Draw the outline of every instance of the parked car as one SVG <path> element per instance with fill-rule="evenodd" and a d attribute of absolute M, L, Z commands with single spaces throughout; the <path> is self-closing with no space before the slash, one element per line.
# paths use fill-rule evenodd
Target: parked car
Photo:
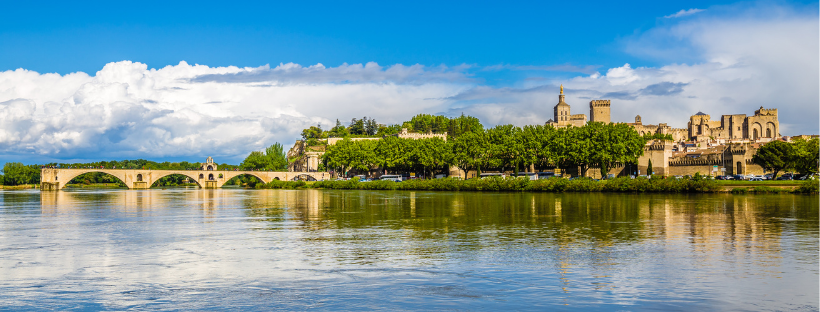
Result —
<path fill-rule="evenodd" d="M 793 180 L 792 176 L 790 175 L 784 175 L 779 177 L 775 180 Z"/>
<path fill-rule="evenodd" d="M 764 181 L 763 178 L 759 177 L 753 177 L 748 180 L 750 181 Z"/>
<path fill-rule="evenodd" d="M 769 180 L 771 180 L 773 177 L 774 176 L 770 173 L 762 175 L 764 176 L 764 179 Z"/>
<path fill-rule="evenodd" d="M 485 179 L 485 178 L 494 177 L 498 177 L 505 178 L 505 174 L 503 173 L 481 173 L 480 178 Z"/>
<path fill-rule="evenodd" d="M 402 180 L 402 176 L 398 175 L 383 175 L 378 179 L 383 180 L 398 182 L 401 182 Z"/>
<path fill-rule="evenodd" d="M 519 172 L 518 175 L 519 178 L 526 178 L 530 180 L 536 180 L 539 178 L 537 173 L 523 172 Z"/>
<path fill-rule="evenodd" d="M 537 179 L 548 179 L 554 177 L 558 177 L 562 176 L 560 174 L 556 174 L 553 172 L 538 172 L 537 175 Z"/>

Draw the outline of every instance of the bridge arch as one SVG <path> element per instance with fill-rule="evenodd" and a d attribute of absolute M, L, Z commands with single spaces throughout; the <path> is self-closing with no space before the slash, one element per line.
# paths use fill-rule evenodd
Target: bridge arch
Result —
<path fill-rule="evenodd" d="M 88 169 L 84 170 L 74 170 L 68 171 L 61 175 L 55 174 L 55 181 L 59 183 L 59 187 L 62 189 L 72 180 L 78 176 L 88 173 L 93 173 L 95 172 L 104 173 L 114 177 L 122 183 L 128 187 L 125 176 L 123 173 L 111 170 L 101 169 Z"/>
<path fill-rule="evenodd" d="M 221 187 L 229 181 L 235 177 L 242 175 L 248 175 L 253 176 L 263 182 L 261 183 L 266 183 L 270 182 L 268 177 L 262 174 L 266 172 L 256 171 L 227 171 L 223 174 L 219 174 L 223 177 L 218 180 L 218 187 Z"/>
<path fill-rule="evenodd" d="M 293 181 L 297 181 L 301 180 L 308 181 L 318 181 L 318 180 L 313 174 L 309 173 L 299 173 L 291 178 L 290 180 Z"/>
<path fill-rule="evenodd" d="M 172 175 L 180 175 L 185 176 L 189 178 L 201 188 L 204 187 L 199 181 L 196 177 L 196 175 L 183 171 L 174 171 L 170 172 L 163 172 L 164 174 L 159 175 L 151 180 L 150 183 L 149 187 L 154 186 L 152 185 L 161 179 L 161 178 L 166 177 Z M 200 176 L 202 175 L 201 173 Z"/>

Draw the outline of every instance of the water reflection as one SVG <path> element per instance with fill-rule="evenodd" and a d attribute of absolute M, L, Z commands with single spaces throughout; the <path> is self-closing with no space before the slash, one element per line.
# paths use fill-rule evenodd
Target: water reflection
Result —
<path fill-rule="evenodd" d="M 53 295 L 25 285 L 48 283 L 59 290 L 83 279 L 83 290 L 108 299 L 115 308 L 150 306 L 144 294 L 134 296 L 111 293 L 102 284 L 127 289 L 191 289 L 171 303 L 185 302 L 201 309 L 206 302 L 221 306 L 268 306 L 260 297 L 239 302 L 224 300 L 227 295 L 248 285 L 287 292 L 299 298 L 324 301 L 319 306 L 290 298 L 277 298 L 282 308 L 396 308 L 426 309 L 454 303 L 461 307 L 530 309 L 565 304 L 572 308 L 606 308 L 693 309 L 707 307 L 749 309 L 817 309 L 818 273 L 818 196 L 795 195 L 760 196 L 500 193 L 464 193 L 381 191 L 170 189 L 42 192 L 0 192 L 0 291 L 17 288 L 52 299 Z M 20 305 L 20 299 L 1 295 L 0 299 Z M 54 310 L 67 307 L 52 301 Z"/>

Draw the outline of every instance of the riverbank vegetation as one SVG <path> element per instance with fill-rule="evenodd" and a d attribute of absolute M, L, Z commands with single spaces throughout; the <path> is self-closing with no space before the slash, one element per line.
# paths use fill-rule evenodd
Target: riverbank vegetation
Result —
<path fill-rule="evenodd" d="M 502 192 L 606 192 L 633 193 L 708 193 L 729 192 L 736 194 L 757 193 L 764 194 L 798 193 L 817 194 L 820 189 L 820 181 L 804 181 L 791 185 L 797 188 L 781 188 L 763 185 L 752 187 L 739 187 L 728 190 L 722 182 L 697 176 L 691 179 L 665 179 L 660 176 L 654 176 L 650 178 L 616 178 L 605 180 L 596 180 L 585 178 L 574 179 L 556 178 L 533 180 L 509 177 L 505 178 L 495 177 L 463 180 L 451 178 L 420 180 L 409 180 L 401 182 L 385 181 L 360 182 L 357 177 L 349 180 L 334 180 L 310 182 L 298 181 L 280 181 L 276 180 L 266 184 L 260 183 L 256 185 L 256 189 L 297 189 L 304 188 L 354 190 L 403 190 L 426 191 L 469 191 Z"/>
<path fill-rule="evenodd" d="M 634 179 L 626 178 L 616 178 L 598 181 L 586 178 L 574 179 L 555 178 L 536 180 L 531 180 L 524 178 L 512 178 L 490 177 L 492 178 L 460 180 L 451 178 L 423 180 L 410 180 L 402 182 L 381 181 L 363 182 L 353 179 L 345 181 L 322 181 L 316 182 L 311 186 L 315 188 L 340 189 L 386 190 L 423 190 L 446 191 L 518 191 L 541 192 L 608 192 L 649 193 L 655 192 L 668 193 L 704 193 L 717 192 L 722 189 L 715 181 L 704 179 L 664 179 L 657 177 L 649 179 L 643 178 Z"/>

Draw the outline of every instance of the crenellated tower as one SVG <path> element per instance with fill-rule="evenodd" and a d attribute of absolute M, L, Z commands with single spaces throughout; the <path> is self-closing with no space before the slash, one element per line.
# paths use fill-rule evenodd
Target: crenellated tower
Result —
<path fill-rule="evenodd" d="M 590 121 L 596 122 L 611 123 L 610 110 L 611 100 L 592 100 L 589 105 L 590 107 Z"/>

